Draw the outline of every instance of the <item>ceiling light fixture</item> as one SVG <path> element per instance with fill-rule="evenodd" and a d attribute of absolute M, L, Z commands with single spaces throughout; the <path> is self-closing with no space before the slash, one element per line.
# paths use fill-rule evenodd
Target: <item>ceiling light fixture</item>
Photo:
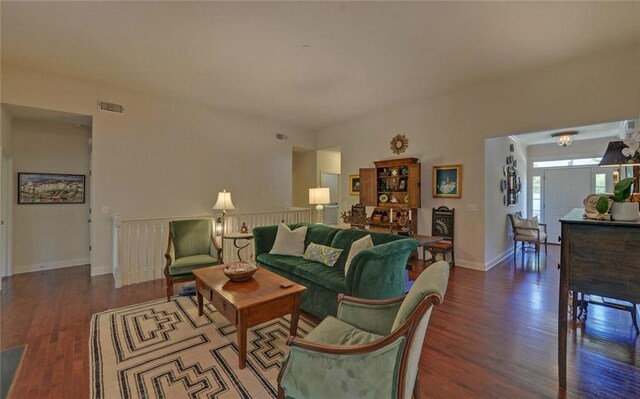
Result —
<path fill-rule="evenodd" d="M 567 147 L 567 146 L 572 144 L 573 140 L 573 136 L 577 135 L 579 131 L 565 131 L 563 132 L 559 132 L 551 134 L 551 137 L 555 138 L 558 145 L 562 147 Z"/>

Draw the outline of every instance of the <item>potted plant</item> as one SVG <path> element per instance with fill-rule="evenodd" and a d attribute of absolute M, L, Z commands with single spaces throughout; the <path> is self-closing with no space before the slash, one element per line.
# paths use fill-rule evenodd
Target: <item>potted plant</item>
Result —
<path fill-rule="evenodd" d="M 620 221 L 637 221 L 640 217 L 639 206 L 637 202 L 630 202 L 627 200 L 631 197 L 632 186 L 636 178 L 627 178 L 619 181 L 614 188 L 613 203 L 611 206 L 611 216 L 613 220 Z"/>

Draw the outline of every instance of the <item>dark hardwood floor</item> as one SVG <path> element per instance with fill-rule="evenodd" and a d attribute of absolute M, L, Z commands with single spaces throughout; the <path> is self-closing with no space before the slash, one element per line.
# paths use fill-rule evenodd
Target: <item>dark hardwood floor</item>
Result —
<path fill-rule="evenodd" d="M 559 389 L 557 381 L 557 353 L 558 247 L 550 246 L 548 256 L 542 255 L 540 270 L 535 266 L 532 254 L 519 258 L 515 267 L 511 259 L 485 273 L 459 267 L 452 270 L 449 286 L 444 303 L 436 308 L 431 319 L 420 364 L 420 379 L 423 398 L 640 398 L 640 369 L 639 340 L 632 326 L 629 313 L 591 305 L 587 322 L 570 323 L 568 358 L 568 390 Z M 3 280 L 0 328 L 1 350 L 24 344 L 28 345 L 22 368 L 13 388 L 13 398 L 85 398 L 89 396 L 89 356 L 88 351 L 89 323 L 92 313 L 164 297 L 164 282 L 157 281 L 114 289 L 111 275 L 90 278 L 88 265 L 58 270 L 19 275 Z M 423 267 L 420 261 L 416 261 L 414 275 Z"/>

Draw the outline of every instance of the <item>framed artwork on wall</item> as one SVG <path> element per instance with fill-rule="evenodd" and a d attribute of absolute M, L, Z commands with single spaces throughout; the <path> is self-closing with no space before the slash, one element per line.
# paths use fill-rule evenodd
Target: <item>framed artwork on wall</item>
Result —
<path fill-rule="evenodd" d="M 462 192 L 462 165 L 442 165 L 433 167 L 432 186 L 432 196 L 435 198 L 461 198 Z"/>
<path fill-rule="evenodd" d="M 360 179 L 359 175 L 350 175 L 349 178 L 350 195 L 359 195 L 360 191 Z"/>
<path fill-rule="evenodd" d="M 18 204 L 81 204 L 85 203 L 85 175 L 41 173 L 26 173 L 20 172 L 18 175 Z"/>

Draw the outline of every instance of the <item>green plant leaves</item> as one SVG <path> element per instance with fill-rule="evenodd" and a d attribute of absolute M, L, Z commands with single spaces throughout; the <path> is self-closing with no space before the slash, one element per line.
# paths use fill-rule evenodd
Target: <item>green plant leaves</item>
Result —
<path fill-rule="evenodd" d="M 627 178 L 622 180 L 621 180 L 615 185 L 614 190 L 614 195 L 613 200 L 616 202 L 623 202 L 629 198 L 631 194 L 632 185 L 635 179 L 636 178 Z"/>
<path fill-rule="evenodd" d="M 609 197 L 604 195 L 599 197 L 597 202 L 596 205 L 596 209 L 599 213 L 604 214 L 608 212 L 609 208 Z"/>

